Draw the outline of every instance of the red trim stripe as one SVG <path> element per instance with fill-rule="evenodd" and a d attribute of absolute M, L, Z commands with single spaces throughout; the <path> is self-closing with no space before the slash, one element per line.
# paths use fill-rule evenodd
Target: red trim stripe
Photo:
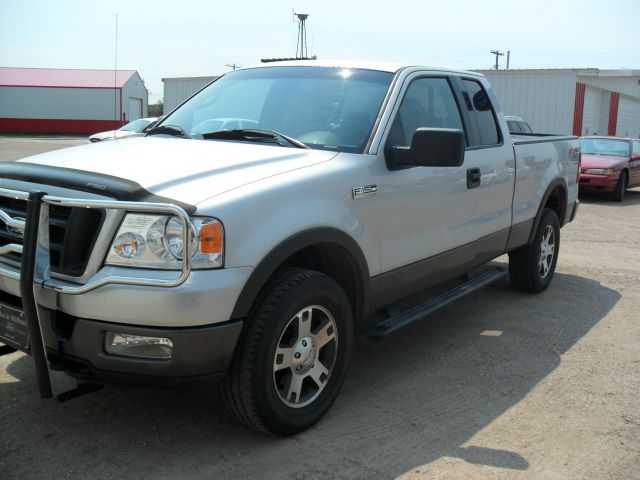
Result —
<path fill-rule="evenodd" d="M 616 136 L 617 124 L 618 113 L 619 101 L 619 92 L 612 92 L 610 98 L 610 106 L 608 126 L 608 135 L 612 136 Z"/>
<path fill-rule="evenodd" d="M 0 132 L 7 133 L 67 133 L 90 134 L 119 128 L 124 124 L 120 121 L 114 120 L 79 120 L 57 119 L 33 119 L 11 118 L 0 118 Z"/>
<path fill-rule="evenodd" d="M 580 136 L 582 135 L 583 117 L 584 112 L 585 96 L 585 91 L 586 89 L 585 84 L 580 83 L 576 83 L 575 103 L 574 110 L 573 135 Z"/>
<path fill-rule="evenodd" d="M 116 87 L 110 86 L 112 87 L 104 86 L 106 87 L 90 86 L 82 86 L 64 85 L 60 86 L 52 85 L 18 85 L 4 84 L 0 84 L 0 87 L 25 88 L 54 88 L 59 89 L 57 88 L 66 89 L 100 89 L 115 90 L 120 89 L 120 87 Z"/>

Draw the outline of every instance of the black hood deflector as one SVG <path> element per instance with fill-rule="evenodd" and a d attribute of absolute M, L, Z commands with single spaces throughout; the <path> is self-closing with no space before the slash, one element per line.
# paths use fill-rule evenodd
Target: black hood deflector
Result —
<path fill-rule="evenodd" d="M 183 208 L 188 214 L 193 214 L 197 210 L 195 206 L 157 195 L 149 192 L 136 182 L 118 177 L 80 170 L 21 162 L 0 162 L 0 178 L 5 178 L 71 189 L 110 197 L 122 201 L 131 201 L 165 203 L 173 204 Z"/>

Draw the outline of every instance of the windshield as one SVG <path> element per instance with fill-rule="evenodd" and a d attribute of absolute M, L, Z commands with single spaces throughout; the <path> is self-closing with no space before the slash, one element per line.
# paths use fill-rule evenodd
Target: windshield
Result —
<path fill-rule="evenodd" d="M 583 154 L 589 154 L 628 157 L 630 154 L 630 146 L 628 141 L 620 140 L 597 138 L 586 138 L 581 140 L 581 148 Z"/>
<path fill-rule="evenodd" d="M 133 121 L 122 127 L 118 130 L 140 133 L 150 122 L 150 120 L 140 119 Z"/>
<path fill-rule="evenodd" d="M 165 119 L 160 125 L 178 125 L 193 138 L 202 139 L 204 134 L 222 130 L 255 129 L 274 131 L 294 138 L 314 149 L 318 149 L 362 153 L 373 128 L 374 123 L 394 75 L 386 72 L 317 67 L 269 67 L 234 71 L 225 75 L 194 96 Z"/>

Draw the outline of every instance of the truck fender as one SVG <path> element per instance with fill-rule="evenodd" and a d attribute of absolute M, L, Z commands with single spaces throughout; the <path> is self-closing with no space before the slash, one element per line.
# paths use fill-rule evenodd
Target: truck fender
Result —
<path fill-rule="evenodd" d="M 362 312 L 368 298 L 369 282 L 369 270 L 364 254 L 356 241 L 346 233 L 338 229 L 330 227 L 317 227 L 297 233 L 281 242 L 262 259 L 253 272 L 244 286 L 236 302 L 231 318 L 236 319 L 243 318 L 247 316 L 256 298 L 269 279 L 286 260 L 296 253 L 308 247 L 321 244 L 329 244 L 341 247 L 347 252 L 353 264 L 351 268 L 356 270 L 356 291 L 357 305 L 353 306 L 357 312 Z"/>
<path fill-rule="evenodd" d="M 560 214 L 558 215 L 561 226 L 564 224 L 564 218 L 566 214 L 567 206 L 567 185 L 565 180 L 561 178 L 557 178 L 552 180 L 547 188 L 538 208 L 528 240 L 527 244 L 531 244 L 533 241 L 543 214 L 544 208 L 552 193 L 557 187 L 561 187 L 563 194 L 563 199 L 560 205 Z"/>

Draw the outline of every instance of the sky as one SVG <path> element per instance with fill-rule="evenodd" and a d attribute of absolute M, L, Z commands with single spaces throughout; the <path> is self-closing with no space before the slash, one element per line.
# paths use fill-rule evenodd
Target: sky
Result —
<path fill-rule="evenodd" d="M 487 69 L 496 61 L 490 50 L 511 51 L 510 68 L 640 68 L 640 0 L 531 0 L 518 2 L 498 0 L 399 0 L 382 2 L 373 0 L 274 0 L 270 1 L 130 0 L 93 1 L 59 0 L 0 0 L 0 66 L 29 67 L 113 69 L 116 62 L 116 13 L 117 17 L 117 68 L 138 70 L 150 93 L 150 104 L 162 98 L 162 77 L 220 75 L 230 70 L 230 65 L 250 66 L 265 58 L 295 56 L 298 24 L 293 21 L 292 11 L 308 13 L 307 38 L 309 53 L 324 59 L 359 59 L 400 62 L 461 69 Z M 506 65 L 506 55 L 500 58 L 501 69 Z"/>

